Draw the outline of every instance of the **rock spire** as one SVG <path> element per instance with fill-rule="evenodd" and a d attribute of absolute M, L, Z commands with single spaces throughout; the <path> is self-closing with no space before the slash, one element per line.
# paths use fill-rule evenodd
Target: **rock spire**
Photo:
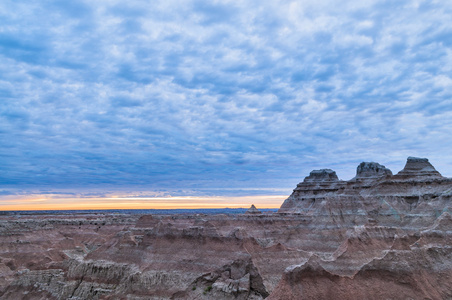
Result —
<path fill-rule="evenodd" d="M 262 212 L 257 209 L 253 203 L 250 208 L 246 211 L 246 214 L 261 214 Z"/>
<path fill-rule="evenodd" d="M 408 178 L 415 177 L 413 178 L 432 177 L 436 177 L 440 178 L 443 176 L 432 166 L 427 158 L 408 157 L 404 169 L 397 173 L 395 176 L 403 178 Z"/>
<path fill-rule="evenodd" d="M 357 168 L 356 179 L 361 178 L 377 178 L 381 177 L 392 176 L 392 174 L 391 170 L 380 164 L 375 162 L 362 162 Z"/>

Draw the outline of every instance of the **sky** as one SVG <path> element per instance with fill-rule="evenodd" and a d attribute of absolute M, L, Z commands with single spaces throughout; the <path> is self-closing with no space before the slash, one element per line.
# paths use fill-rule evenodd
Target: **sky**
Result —
<path fill-rule="evenodd" d="M 152 206 L 153 197 L 183 197 L 176 204 L 193 204 L 191 197 L 213 199 L 211 205 L 249 205 L 253 196 L 266 198 L 257 204 L 277 207 L 312 169 L 331 168 L 345 181 L 354 177 L 358 164 L 363 161 L 376 161 L 396 172 L 402 169 L 408 156 L 426 157 L 445 176 L 452 177 L 452 21 L 452 1 L 355 0 L 249 1 L 158 1 L 107 1 L 1 0 L 0 5 L 0 211 L 22 203 L 53 204 L 79 204 L 91 197 L 104 200 L 114 197 L 151 199 L 146 204 Z"/>

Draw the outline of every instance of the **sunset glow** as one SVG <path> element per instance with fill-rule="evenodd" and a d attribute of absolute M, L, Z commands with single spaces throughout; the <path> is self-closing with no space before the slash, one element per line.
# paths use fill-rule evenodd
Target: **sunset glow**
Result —
<path fill-rule="evenodd" d="M 253 196 L 231 197 L 108 197 L 102 198 L 98 197 L 86 198 L 54 198 L 50 197 L 46 198 L 41 197 L 35 198 L 31 198 L 27 197 L 21 198 L 0 199 L 0 210 L 7 211 L 34 210 L 96 210 L 119 209 L 186 209 L 209 208 L 247 208 L 254 204 L 259 208 L 279 208 L 281 204 L 287 196 L 270 195 L 268 196 Z"/>

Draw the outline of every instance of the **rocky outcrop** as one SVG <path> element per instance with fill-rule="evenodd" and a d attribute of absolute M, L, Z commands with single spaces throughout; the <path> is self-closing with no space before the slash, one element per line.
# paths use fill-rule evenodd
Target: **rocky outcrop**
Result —
<path fill-rule="evenodd" d="M 401 178 L 405 179 L 414 178 L 422 179 L 433 178 L 443 178 L 439 172 L 430 164 L 427 158 L 408 157 L 407 162 L 403 170 L 402 170 L 396 174 L 396 178 Z"/>
<path fill-rule="evenodd" d="M 452 180 L 444 177 L 424 158 L 409 157 L 403 170 L 394 175 L 389 169 L 375 162 L 363 162 L 358 166 L 356 175 L 351 181 L 343 181 L 323 175 L 312 176 L 312 172 L 304 181 L 297 185 L 292 194 L 281 206 L 279 213 L 286 214 L 297 214 L 303 217 L 314 231 L 327 227 L 343 237 L 343 242 L 333 251 L 319 252 L 317 247 L 310 249 L 312 254 L 309 259 L 299 264 L 287 267 L 282 278 L 268 299 L 452 299 L 452 253 L 450 227 L 450 209 L 452 190 Z M 325 173 L 313 170 L 314 174 Z M 328 174 L 334 173 L 329 169 Z M 324 234 L 326 230 L 319 230 Z"/>
<path fill-rule="evenodd" d="M 330 169 L 322 169 L 318 170 L 315 170 L 311 171 L 310 175 L 304 179 L 304 182 L 333 182 L 338 181 L 338 176 L 337 178 L 336 172 Z"/>
<path fill-rule="evenodd" d="M 333 174 L 333 171 L 313 171 L 303 182 L 299 183 L 290 196 L 282 205 L 279 211 L 281 213 L 299 213 L 308 216 L 315 216 L 318 222 L 320 218 L 324 218 L 323 223 L 337 224 L 339 226 L 364 225 L 369 223 L 394 226 L 423 226 L 432 221 L 443 211 L 449 209 L 452 189 L 452 180 L 441 176 L 425 158 L 417 158 L 409 157 L 404 169 L 394 176 L 390 170 L 375 162 L 363 162 L 358 166 L 356 177 L 349 181 L 338 180 L 335 174 L 330 176 L 325 174 Z M 418 218 L 421 214 L 423 218 Z"/>
<path fill-rule="evenodd" d="M 192 283 L 187 291 L 175 295 L 174 299 L 223 299 L 227 298 L 232 299 L 264 299 L 269 295 L 266 289 L 258 270 L 254 265 L 250 259 L 245 260 L 236 260 L 214 271 L 203 275 L 199 277 Z"/>
<path fill-rule="evenodd" d="M 246 214 L 261 214 L 262 212 L 257 209 L 253 203 L 250 208 L 246 211 Z"/>
<path fill-rule="evenodd" d="M 356 175 L 355 180 L 360 179 L 366 178 L 378 179 L 390 176 L 392 176 L 392 174 L 391 170 L 390 170 L 384 166 L 374 162 L 363 162 L 357 167 L 357 171 Z"/>

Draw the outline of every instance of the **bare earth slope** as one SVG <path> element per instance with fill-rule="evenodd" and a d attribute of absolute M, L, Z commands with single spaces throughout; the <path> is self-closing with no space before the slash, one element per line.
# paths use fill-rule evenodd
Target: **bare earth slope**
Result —
<path fill-rule="evenodd" d="M 356 177 L 348 182 L 339 180 L 334 171 L 328 169 L 314 171 L 299 184 L 277 213 L 249 213 L 241 215 L 118 215 L 96 214 L 65 216 L 0 216 L 0 299 L 318 299 L 452 299 L 452 217 L 450 213 L 450 200 L 452 196 L 452 180 L 441 176 L 427 160 L 409 157 L 404 169 L 394 176 L 390 170 L 376 163 L 363 163 L 358 166 Z"/>

